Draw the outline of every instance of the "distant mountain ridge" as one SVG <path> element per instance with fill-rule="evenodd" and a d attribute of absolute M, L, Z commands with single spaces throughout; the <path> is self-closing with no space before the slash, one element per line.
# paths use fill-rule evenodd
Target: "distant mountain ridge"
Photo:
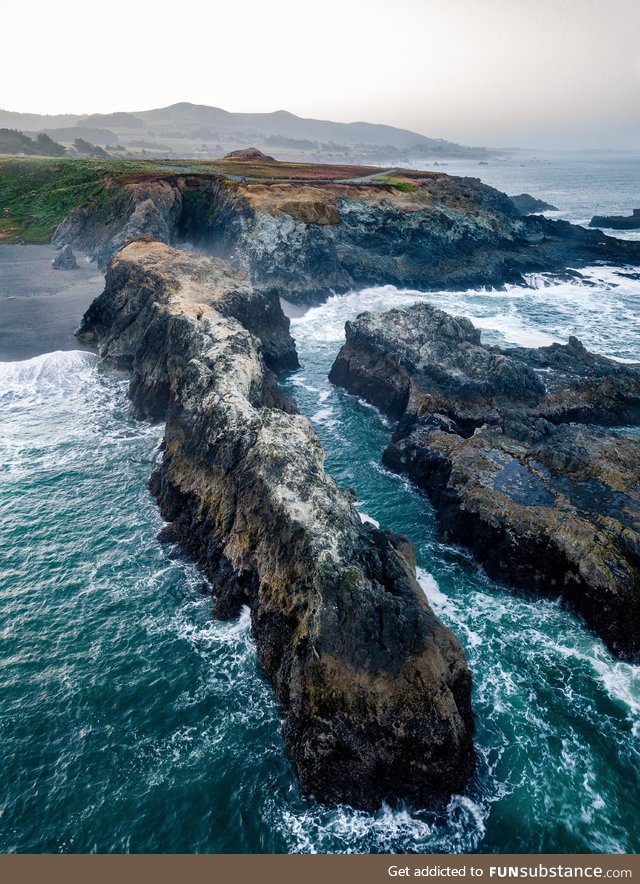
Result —
<path fill-rule="evenodd" d="M 159 140 L 164 151 L 179 152 L 180 142 L 189 143 L 192 151 L 257 143 L 272 144 L 280 142 L 283 148 L 296 152 L 313 151 L 324 153 L 344 148 L 349 151 L 391 148 L 396 151 L 413 151 L 423 155 L 428 153 L 453 155 L 483 152 L 484 148 L 473 148 L 388 125 L 363 122 L 344 123 L 300 117 L 283 110 L 267 113 L 235 113 L 216 107 L 183 102 L 160 108 L 131 113 L 41 115 L 0 110 L 0 127 L 13 128 L 26 132 L 45 131 L 55 138 L 58 134 L 61 141 L 68 140 L 74 127 L 105 132 L 102 143 L 128 144 L 135 136 L 147 135 Z"/>

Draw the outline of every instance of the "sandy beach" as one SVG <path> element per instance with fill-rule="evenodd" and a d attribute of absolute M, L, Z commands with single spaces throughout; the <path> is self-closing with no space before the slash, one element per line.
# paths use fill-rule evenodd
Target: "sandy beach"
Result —
<path fill-rule="evenodd" d="M 56 270 L 50 265 L 56 251 L 48 245 L 0 245 L 0 361 L 13 361 L 27 359 L 52 351 L 86 349 L 74 336 L 82 315 L 96 296 L 103 290 L 104 277 L 94 264 L 87 263 L 82 255 L 77 254 L 78 268 L 71 270 Z"/>

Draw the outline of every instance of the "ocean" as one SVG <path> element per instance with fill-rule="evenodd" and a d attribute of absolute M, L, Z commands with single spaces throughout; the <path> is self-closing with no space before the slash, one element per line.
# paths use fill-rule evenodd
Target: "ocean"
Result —
<path fill-rule="evenodd" d="M 380 466 L 392 428 L 375 410 L 328 383 L 327 374 L 343 339 L 344 322 L 361 312 L 424 300 L 473 319 L 487 342 L 538 345 L 578 336 L 589 348 L 619 359 L 640 360 L 640 281 L 621 267 L 591 267 L 574 283 L 538 275 L 525 287 L 424 295 L 387 286 L 336 296 L 292 321 L 302 368 L 280 379 L 315 427 L 327 451 L 327 469 L 341 485 L 355 488 L 362 515 L 410 536 L 417 546 L 419 579 L 435 611 L 461 637 L 472 671 L 478 769 L 469 787 L 438 812 L 383 807 L 375 813 L 324 807 L 302 797 L 280 736 L 281 712 L 257 665 L 246 609 L 235 622 L 216 622 L 201 574 L 179 552 L 156 541 L 163 522 L 145 484 L 159 455 L 162 428 L 133 420 L 128 407 L 126 376 L 99 366 L 92 352 L 50 352 L 28 360 L 0 363 L 0 710 L 0 852 L 638 852 L 640 844 L 640 668 L 616 660 L 580 620 L 554 602 L 526 598 L 489 580 L 464 551 L 438 542 L 431 505 L 410 484 Z M 474 175 L 510 193 L 529 192 L 560 207 L 549 215 L 583 223 L 594 213 L 627 213 L 640 204 L 638 161 L 622 155 L 521 156 L 487 165 L 451 161 L 441 171 Z"/>

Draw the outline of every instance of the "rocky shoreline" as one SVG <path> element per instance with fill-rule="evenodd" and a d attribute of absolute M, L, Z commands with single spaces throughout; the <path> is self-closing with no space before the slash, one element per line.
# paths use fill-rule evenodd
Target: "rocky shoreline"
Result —
<path fill-rule="evenodd" d="M 415 577 L 414 551 L 408 539 L 361 522 L 348 491 L 341 491 L 324 471 L 322 448 L 309 423 L 279 390 L 272 369 L 296 365 L 295 347 L 276 296 L 255 290 L 244 273 L 215 258 L 198 258 L 153 241 L 139 240 L 125 247 L 109 265 L 105 290 L 87 312 L 77 335 L 97 348 L 101 358 L 131 370 L 130 397 L 138 417 L 166 421 L 163 457 L 149 484 L 168 523 L 164 538 L 177 541 L 199 562 L 212 585 L 217 617 L 235 617 L 241 605 L 249 605 L 258 658 L 285 712 L 284 739 L 299 776 L 302 792 L 322 801 L 375 810 L 384 801 L 407 800 L 418 805 L 432 805 L 463 789 L 474 769 L 469 671 L 459 641 L 434 615 Z"/>
<path fill-rule="evenodd" d="M 489 575 L 535 595 L 560 596 L 598 633 L 616 656 L 640 663 L 640 491 L 637 480 L 640 469 L 640 441 L 637 437 L 604 431 L 602 427 L 640 425 L 640 365 L 624 365 L 589 352 L 575 339 L 548 347 L 503 349 L 482 345 L 479 331 L 466 319 L 453 317 L 425 303 L 380 314 L 364 313 L 346 326 L 346 341 L 331 370 L 330 380 L 369 402 L 399 423 L 382 460 L 392 469 L 410 477 L 435 504 L 442 539 L 469 547 Z"/>
<path fill-rule="evenodd" d="M 373 811 L 383 800 L 431 807 L 464 788 L 475 768 L 470 673 L 459 641 L 435 616 L 415 578 L 415 553 L 408 539 L 361 522 L 349 490 L 340 490 L 324 470 L 324 454 L 315 432 L 277 385 L 275 372 L 297 367 L 297 354 L 280 298 L 299 306 L 318 303 L 332 292 L 381 283 L 427 290 L 522 282 L 524 272 L 568 272 L 595 261 L 640 264 L 640 245 L 540 216 L 524 217 L 507 196 L 479 182 L 435 173 L 403 172 L 401 176 L 372 175 L 365 181 L 252 181 L 207 175 L 154 174 L 118 182 L 111 197 L 75 208 L 54 234 L 55 246 L 85 248 L 107 272 L 105 291 L 86 312 L 78 336 L 105 360 L 131 371 L 130 398 L 137 417 L 166 422 L 162 462 L 149 483 L 168 525 L 162 535 L 196 558 L 211 584 L 216 617 L 229 618 L 248 604 L 259 661 L 285 712 L 283 734 L 304 794 Z M 399 423 L 383 462 L 410 477 L 434 502 L 443 539 L 470 547 L 489 575 L 535 595 L 563 597 L 622 659 L 640 661 L 640 492 L 635 481 L 640 462 L 638 441 L 600 428 L 640 423 L 640 366 L 624 366 L 590 353 L 577 341 L 540 349 L 485 347 L 472 324 L 423 304 L 383 314 L 363 314 L 347 326 L 347 341 L 331 370 L 331 380 L 369 401 Z M 212 257 L 171 247 L 183 240 Z"/>
<path fill-rule="evenodd" d="M 255 289 L 276 294 L 298 304 L 318 304 L 334 293 L 365 286 L 391 284 L 425 291 L 524 283 L 524 273 L 562 272 L 602 261 L 640 266 L 640 243 L 617 240 L 602 233 L 538 215 L 524 216 L 509 197 L 474 178 L 456 178 L 436 172 L 403 171 L 395 175 L 369 175 L 366 180 L 324 181 L 317 178 L 325 167 L 318 166 L 309 180 L 245 179 L 239 176 L 151 173 L 115 181 L 103 197 L 73 209 L 57 228 L 52 241 L 57 248 L 69 245 L 89 252 L 102 268 L 128 241 L 145 234 L 169 244 L 188 242 L 247 271 Z"/>

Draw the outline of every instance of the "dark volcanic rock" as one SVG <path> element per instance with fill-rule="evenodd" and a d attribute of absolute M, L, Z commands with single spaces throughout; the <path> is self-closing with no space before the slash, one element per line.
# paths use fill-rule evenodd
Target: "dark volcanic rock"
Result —
<path fill-rule="evenodd" d="M 640 365 L 624 365 L 588 352 L 577 340 L 536 349 L 484 347 L 479 332 L 467 319 L 450 316 L 429 305 L 421 304 L 380 314 L 364 313 L 346 327 L 347 340 L 332 368 L 329 378 L 400 421 L 383 459 L 386 465 L 409 476 L 435 503 L 442 538 L 470 547 L 490 575 L 533 593 L 562 596 L 597 631 L 614 653 L 628 660 L 640 660 L 640 439 L 606 432 L 592 426 L 640 423 Z"/>
<path fill-rule="evenodd" d="M 145 234 L 171 244 L 181 235 L 246 269 L 255 287 L 299 303 L 319 303 L 331 293 L 367 285 L 392 284 L 423 290 L 524 283 L 523 274 L 564 270 L 603 261 L 640 265 L 640 243 L 617 240 L 602 233 L 536 215 L 521 217 L 509 197 L 475 179 L 450 177 L 437 173 L 408 173 L 418 177 L 402 179 L 403 189 L 382 182 L 232 181 L 219 176 L 173 175 L 113 186 L 114 196 L 106 205 L 102 200 L 71 212 L 54 234 L 54 244 L 75 243 L 104 265 L 127 241 Z"/>
<path fill-rule="evenodd" d="M 539 348 L 499 348 L 481 344 L 480 333 L 468 319 L 452 316 L 428 304 L 423 303 L 383 313 L 363 313 L 354 321 L 346 324 L 346 341 L 330 372 L 332 381 L 365 398 L 393 418 L 409 418 L 436 413 L 453 420 L 459 432 L 466 436 L 485 423 L 499 424 L 506 419 L 542 418 L 553 423 L 576 421 L 608 425 L 625 425 L 640 422 L 640 366 L 623 364 L 589 352 L 574 337 L 565 345 L 556 344 Z"/>
<path fill-rule="evenodd" d="M 74 254 L 70 246 L 66 244 L 51 261 L 52 265 L 55 269 L 60 269 L 64 270 L 75 269 L 77 266 L 77 262 Z"/>
<path fill-rule="evenodd" d="M 109 266 L 105 289 L 84 318 L 79 336 L 96 344 L 103 358 L 131 366 L 131 399 L 138 414 L 167 419 L 163 460 L 150 485 L 171 528 L 170 536 L 198 560 L 213 585 L 217 616 L 232 617 L 242 604 L 249 604 L 258 657 L 285 711 L 284 738 L 299 775 L 302 791 L 326 802 L 345 802 L 372 810 L 383 800 L 406 799 L 424 806 L 462 789 L 474 768 L 469 672 L 458 640 L 436 619 L 416 579 L 413 548 L 407 539 L 362 523 L 349 495 L 340 491 L 324 471 L 324 452 L 309 423 L 281 393 L 261 354 L 271 347 L 273 361 L 290 358 L 294 344 L 269 322 L 263 325 L 255 318 L 264 294 L 253 292 L 244 276 L 216 259 L 197 259 L 159 244 L 139 241 L 127 246 Z"/>
<path fill-rule="evenodd" d="M 538 199 L 527 193 L 509 196 L 511 202 L 519 213 L 524 216 L 537 212 L 552 211 L 558 211 L 557 207 L 542 200 Z"/>
<path fill-rule="evenodd" d="M 622 230 L 633 230 L 640 229 L 640 209 L 634 209 L 631 216 L 594 216 L 589 223 L 589 227 L 595 227 Z"/>
<path fill-rule="evenodd" d="M 389 284 L 423 290 L 523 283 L 525 273 L 560 271 L 600 261 L 640 264 L 640 244 L 619 241 L 600 233 L 539 216 L 521 217 L 507 196 L 474 180 L 436 177 L 431 181 L 422 180 L 414 193 L 343 185 L 308 188 L 279 185 L 246 187 L 240 191 L 248 207 L 234 233 L 233 253 L 248 269 L 255 286 L 275 291 L 296 303 L 317 303 L 334 293 L 368 285 Z M 317 202 L 321 198 L 336 211 L 333 224 L 308 223 L 298 211 L 288 211 L 288 204 L 299 206 L 303 198 Z"/>

